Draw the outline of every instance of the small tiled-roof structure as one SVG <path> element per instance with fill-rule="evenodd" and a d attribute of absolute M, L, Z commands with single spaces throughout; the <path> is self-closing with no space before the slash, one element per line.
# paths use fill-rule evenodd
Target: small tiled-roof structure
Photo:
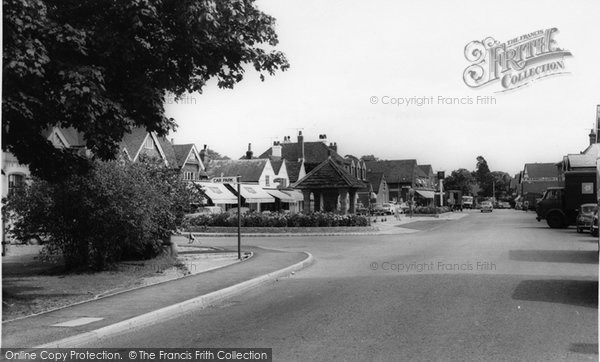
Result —
<path fill-rule="evenodd" d="M 303 178 L 292 185 L 292 187 L 300 189 L 326 189 L 349 188 L 354 188 L 358 189 L 367 187 L 367 184 L 349 173 L 330 158 L 329 158 L 317 166 L 307 173 Z"/>
<path fill-rule="evenodd" d="M 259 182 L 262 173 L 269 159 L 243 159 L 241 160 L 211 160 L 206 166 L 205 164 L 206 171 L 209 177 L 219 177 L 223 176 L 227 177 L 236 176 L 241 176 L 241 182 Z"/>

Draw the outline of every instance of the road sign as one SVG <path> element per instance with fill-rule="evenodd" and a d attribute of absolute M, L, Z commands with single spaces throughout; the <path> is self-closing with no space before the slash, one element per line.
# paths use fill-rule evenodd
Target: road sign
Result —
<path fill-rule="evenodd" d="M 216 183 L 236 183 L 237 181 L 237 177 L 215 177 L 211 179 L 211 182 Z"/>

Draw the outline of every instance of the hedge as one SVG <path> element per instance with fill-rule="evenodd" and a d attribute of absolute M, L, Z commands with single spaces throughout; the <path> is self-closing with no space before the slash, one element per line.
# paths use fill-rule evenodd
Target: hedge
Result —
<path fill-rule="evenodd" d="M 344 215 L 318 212 L 307 214 L 290 214 L 267 212 L 250 212 L 241 216 L 241 227 L 321 227 L 344 226 L 368 226 L 368 220 L 366 217 L 352 214 Z M 189 218 L 186 220 L 185 225 L 192 226 L 237 226 L 237 214 L 222 213 L 214 215 L 202 215 Z"/>

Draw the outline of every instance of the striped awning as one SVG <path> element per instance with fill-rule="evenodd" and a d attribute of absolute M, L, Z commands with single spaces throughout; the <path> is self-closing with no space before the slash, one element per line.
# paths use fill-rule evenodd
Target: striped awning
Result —
<path fill-rule="evenodd" d="M 238 204 L 237 196 L 230 192 L 224 184 L 205 182 L 196 182 L 195 184 L 201 187 L 207 197 L 215 204 Z"/>
<path fill-rule="evenodd" d="M 241 184 L 240 186 L 241 196 L 245 199 L 247 203 L 274 203 L 275 199 L 268 193 L 258 185 L 246 184 Z M 230 187 L 237 192 L 237 184 L 229 184 Z"/>
<path fill-rule="evenodd" d="M 425 198 L 429 199 L 433 199 L 435 196 L 435 195 L 434 191 L 422 190 L 415 190 L 416 192 Z"/>

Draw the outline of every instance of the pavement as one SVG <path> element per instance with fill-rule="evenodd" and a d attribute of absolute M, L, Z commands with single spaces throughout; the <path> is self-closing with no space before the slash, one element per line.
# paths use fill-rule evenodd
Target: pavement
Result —
<path fill-rule="evenodd" d="M 136 289 L 41 314 L 2 323 L 2 348 L 60 347 L 76 347 L 90 341 L 97 341 L 159 322 L 165 321 L 206 307 L 219 300 L 269 282 L 276 281 L 280 278 L 289 276 L 312 263 L 312 256 L 308 253 L 299 251 L 291 252 L 264 249 L 257 247 L 244 247 L 242 251 L 253 253 L 252 257 L 241 262 L 167 282 Z"/>

